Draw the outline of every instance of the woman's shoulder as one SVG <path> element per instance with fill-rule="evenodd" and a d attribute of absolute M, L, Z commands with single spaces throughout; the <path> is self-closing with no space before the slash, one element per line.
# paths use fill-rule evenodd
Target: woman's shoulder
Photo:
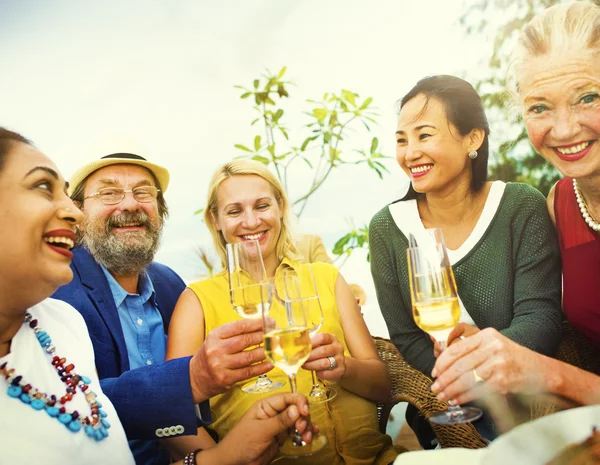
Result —
<path fill-rule="evenodd" d="M 390 209 L 390 205 L 387 205 L 382 208 L 371 218 L 370 223 L 370 229 L 377 227 L 379 227 L 380 224 L 390 220 L 391 218 Z"/>
<path fill-rule="evenodd" d="M 542 193 L 539 190 L 532 186 L 524 183 L 516 182 L 510 182 L 506 184 L 506 202 L 515 209 L 528 211 L 535 210 L 539 208 L 546 210 L 546 199 Z"/>
<path fill-rule="evenodd" d="M 211 277 L 196 281 L 188 284 L 187 287 L 193 291 L 198 294 L 198 293 L 206 290 L 224 287 L 228 285 L 227 283 L 226 270 L 218 273 Z"/>

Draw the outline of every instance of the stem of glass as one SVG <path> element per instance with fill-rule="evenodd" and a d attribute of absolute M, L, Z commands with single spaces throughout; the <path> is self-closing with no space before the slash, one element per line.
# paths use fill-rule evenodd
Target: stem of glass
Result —
<path fill-rule="evenodd" d="M 297 429 L 294 429 L 293 437 L 292 438 L 292 442 L 294 446 L 301 447 L 304 445 L 301 435 Z M 297 374 L 295 373 L 291 373 L 293 374 L 288 374 L 288 376 L 291 388 L 292 393 L 296 393 L 297 391 L 297 383 L 296 378 Z"/>

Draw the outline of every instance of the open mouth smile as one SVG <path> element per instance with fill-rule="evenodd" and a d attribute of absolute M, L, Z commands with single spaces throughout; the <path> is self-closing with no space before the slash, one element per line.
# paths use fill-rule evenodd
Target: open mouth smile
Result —
<path fill-rule="evenodd" d="M 247 241 L 253 240 L 257 240 L 261 242 L 265 236 L 267 232 L 268 231 L 263 231 L 258 233 L 243 235 L 239 236 L 242 240 Z"/>
<path fill-rule="evenodd" d="M 584 157 L 590 150 L 595 141 L 588 141 L 566 146 L 557 146 L 553 148 L 558 157 L 565 161 L 576 161 Z"/>
<path fill-rule="evenodd" d="M 434 164 L 423 164 L 425 165 L 420 165 L 412 167 L 409 167 L 410 173 L 412 178 L 414 178 L 421 177 L 425 175 L 432 169 L 433 165 Z"/>
<path fill-rule="evenodd" d="M 43 237 L 44 240 L 49 247 L 56 252 L 71 259 L 73 255 L 71 251 L 75 244 L 76 236 L 73 231 L 65 229 L 61 229 L 48 232 Z"/>

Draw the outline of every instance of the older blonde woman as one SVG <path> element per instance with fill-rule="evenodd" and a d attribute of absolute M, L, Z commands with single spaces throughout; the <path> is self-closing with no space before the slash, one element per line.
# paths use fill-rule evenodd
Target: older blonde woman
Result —
<path fill-rule="evenodd" d="M 392 445 L 391 437 L 379 433 L 375 402 L 387 399 L 390 388 L 386 367 L 379 359 L 372 339 L 360 314 L 351 290 L 334 266 L 324 263 L 312 264 L 325 316 L 323 327 L 312 339 L 313 351 L 297 377 L 299 392 L 309 392 L 312 382 L 309 370 L 315 370 L 320 378 L 337 385 L 338 395 L 328 403 L 311 405 L 311 417 L 328 439 L 328 445 L 312 457 L 290 460 L 295 464 L 389 464 L 399 453 Z M 209 187 L 205 218 L 223 265 L 226 257 L 224 245 L 258 238 L 267 275 L 273 278 L 285 265 L 297 269 L 305 266 L 298 261 L 289 226 L 289 203 L 280 183 L 263 164 L 247 159 L 239 159 L 223 165 L 215 172 Z M 227 272 L 221 272 L 212 278 L 191 284 L 180 297 L 170 324 L 167 357 L 177 357 L 195 352 L 211 329 L 240 318 L 230 306 Z M 220 438 L 224 438 L 246 409 L 259 395 L 247 395 L 240 390 L 243 383 L 236 383 L 225 393 L 210 400 L 215 422 L 212 426 Z M 272 370 L 268 376 L 277 381 L 285 376 L 278 370 Z M 335 369 L 329 360 L 334 357 Z"/>
<path fill-rule="evenodd" d="M 521 109 L 530 140 L 534 148 L 566 177 L 557 183 L 548 198 L 548 207 L 558 229 L 563 267 L 563 304 L 567 320 L 600 348 L 600 226 L 597 221 L 600 217 L 600 44 L 600 7 L 588 2 L 574 2 L 551 7 L 530 21 L 523 31 L 514 55 L 510 83 Z M 543 391 L 556 393 L 584 404 L 600 402 L 600 377 L 530 351 L 504 337 L 492 329 L 487 329 L 452 346 L 439 357 L 432 374 L 439 377 L 433 386 L 440 398 L 462 403 L 478 396 L 481 390 L 474 387 L 476 379 L 483 379 L 487 388 L 502 392 Z"/>

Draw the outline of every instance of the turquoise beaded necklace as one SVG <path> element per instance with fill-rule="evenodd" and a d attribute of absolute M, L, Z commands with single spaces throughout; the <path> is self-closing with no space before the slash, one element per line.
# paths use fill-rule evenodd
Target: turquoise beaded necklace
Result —
<path fill-rule="evenodd" d="M 106 419 L 106 412 L 101 409 L 102 405 L 93 391 L 89 390 L 90 378 L 74 373 L 74 364 L 67 364 L 67 360 L 56 355 L 56 350 L 48 333 L 40 328 L 37 321 L 27 312 L 23 323 L 31 328 L 34 332 L 38 341 L 47 354 L 53 358 L 51 362 L 62 381 L 66 386 L 65 394 L 61 397 L 40 392 L 25 382 L 21 375 L 16 375 L 14 369 L 8 367 L 6 362 L 0 366 L 0 375 L 4 377 L 9 386 L 7 392 L 10 397 L 17 399 L 38 411 L 45 410 L 49 416 L 56 419 L 74 433 L 84 430 L 87 436 L 97 441 L 101 441 L 108 437 L 108 431 L 110 424 Z M 77 388 L 83 394 L 91 410 L 90 416 L 82 416 L 76 411 L 67 412 L 65 405 L 77 394 Z"/>

